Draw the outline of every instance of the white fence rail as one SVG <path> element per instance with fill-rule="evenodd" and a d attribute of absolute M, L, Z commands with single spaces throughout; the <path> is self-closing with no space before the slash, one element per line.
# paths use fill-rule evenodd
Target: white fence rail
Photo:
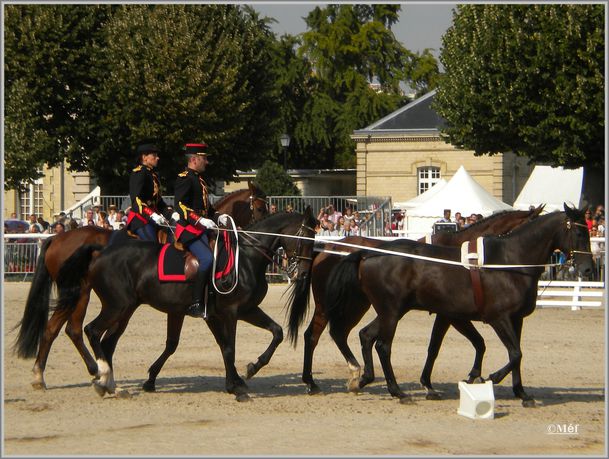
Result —
<path fill-rule="evenodd" d="M 603 298 L 605 294 L 604 286 L 604 282 L 576 281 L 552 281 L 539 281 L 538 286 L 538 292 L 537 307 L 571 307 L 572 310 L 579 310 L 583 307 L 601 307 L 603 304 Z"/>

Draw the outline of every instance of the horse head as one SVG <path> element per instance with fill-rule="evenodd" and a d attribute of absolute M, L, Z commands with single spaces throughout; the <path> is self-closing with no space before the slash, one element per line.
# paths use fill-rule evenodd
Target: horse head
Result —
<path fill-rule="evenodd" d="M 560 250 L 568 255 L 569 259 L 574 265 L 582 277 L 590 277 L 594 271 L 594 262 L 592 256 L 589 231 L 586 223 L 584 210 L 577 209 L 576 207 L 570 207 L 564 202 L 564 209 L 566 216 L 564 229 L 560 233 L 559 241 L 557 241 Z"/>
<path fill-rule="evenodd" d="M 296 230 L 293 237 L 282 239 L 281 243 L 285 250 L 288 258 L 288 265 L 287 269 L 289 277 L 293 280 L 297 278 L 309 276 L 312 265 L 314 240 L 316 232 L 315 228 L 317 224 L 317 220 L 314 216 L 311 207 L 307 206 L 301 220 L 297 223 L 299 226 Z"/>
<path fill-rule="evenodd" d="M 250 208 L 252 215 L 252 222 L 256 222 L 261 220 L 269 214 L 268 201 L 267 203 L 266 195 L 260 188 L 251 181 L 248 181 L 248 187 L 250 194 L 249 198 L 250 202 Z"/>

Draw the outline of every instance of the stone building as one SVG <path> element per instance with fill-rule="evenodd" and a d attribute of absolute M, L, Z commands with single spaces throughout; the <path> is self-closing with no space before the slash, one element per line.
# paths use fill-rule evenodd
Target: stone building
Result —
<path fill-rule="evenodd" d="M 511 205 L 526 182 L 533 168 L 527 164 L 527 159 L 519 157 L 512 153 L 499 153 L 493 156 L 475 156 L 473 151 L 459 149 L 444 141 L 440 136 L 440 130 L 445 124 L 445 120 L 434 111 L 431 107 L 436 91 L 432 91 L 388 115 L 363 129 L 354 131 L 351 137 L 356 143 L 356 158 L 357 162 L 356 183 L 356 195 L 385 195 L 392 196 L 393 201 L 406 201 L 415 197 L 428 189 L 443 178 L 448 181 L 462 164 L 474 179 L 495 197 Z"/>

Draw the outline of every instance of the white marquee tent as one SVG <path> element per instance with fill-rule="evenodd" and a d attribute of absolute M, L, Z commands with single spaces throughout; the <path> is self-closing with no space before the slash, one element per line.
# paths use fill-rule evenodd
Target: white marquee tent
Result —
<path fill-rule="evenodd" d="M 406 225 L 409 237 L 416 238 L 431 232 L 433 223 L 442 218 L 444 209 L 451 209 L 453 217 L 456 212 L 460 212 L 464 216 L 468 216 L 474 213 L 481 214 L 485 217 L 497 212 L 507 210 L 514 210 L 511 206 L 494 197 L 483 187 L 470 176 L 462 165 L 448 183 L 430 199 L 418 206 L 406 211 Z"/>
<path fill-rule="evenodd" d="M 554 168 L 550 166 L 535 166 L 534 170 L 514 203 L 514 208 L 521 210 L 527 210 L 531 205 L 536 206 L 545 203 L 544 212 L 563 211 L 563 202 L 580 208 L 583 176 L 583 168 L 575 169 L 564 169 L 561 167 Z"/>
<path fill-rule="evenodd" d="M 441 179 L 425 192 L 407 201 L 399 202 L 394 202 L 393 207 L 396 209 L 403 209 L 405 210 L 414 208 L 418 206 L 427 201 L 437 194 L 447 183 L 446 179 Z"/>

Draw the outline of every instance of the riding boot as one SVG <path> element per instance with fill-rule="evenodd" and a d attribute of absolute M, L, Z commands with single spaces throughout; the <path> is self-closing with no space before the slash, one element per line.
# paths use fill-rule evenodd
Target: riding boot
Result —
<path fill-rule="evenodd" d="M 205 313 L 204 318 L 209 315 L 213 313 L 215 308 L 216 302 L 216 292 L 213 286 L 212 286 L 210 282 L 206 290 L 207 295 L 206 302 Z"/>
<path fill-rule="evenodd" d="M 197 273 L 193 284 L 192 295 L 192 304 L 187 307 L 186 314 L 192 317 L 204 317 L 205 313 L 205 307 L 203 299 L 204 295 L 204 289 L 207 282 L 208 272 L 206 271 L 197 271 Z"/>

